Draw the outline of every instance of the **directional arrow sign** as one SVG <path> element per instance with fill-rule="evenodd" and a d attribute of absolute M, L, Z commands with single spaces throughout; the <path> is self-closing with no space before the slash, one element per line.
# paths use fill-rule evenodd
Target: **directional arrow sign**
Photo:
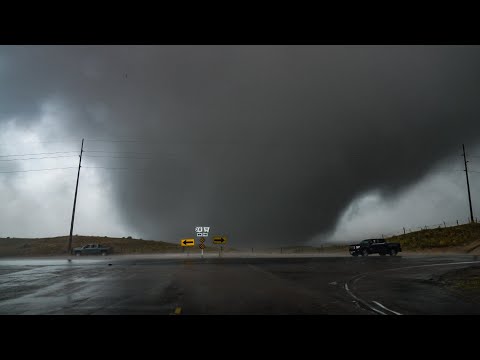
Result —
<path fill-rule="evenodd" d="M 181 247 L 182 246 L 194 246 L 195 244 L 195 240 L 192 238 L 188 238 L 190 239 L 184 239 L 180 240 Z"/>
<path fill-rule="evenodd" d="M 213 243 L 216 244 L 226 244 L 227 242 L 227 237 L 223 236 L 215 236 L 213 239 Z"/>

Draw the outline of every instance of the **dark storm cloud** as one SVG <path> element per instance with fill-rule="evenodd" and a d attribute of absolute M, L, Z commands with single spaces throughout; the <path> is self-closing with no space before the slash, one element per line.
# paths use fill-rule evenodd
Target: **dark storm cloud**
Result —
<path fill-rule="evenodd" d="M 333 229 L 340 214 L 353 199 L 365 191 L 378 190 L 391 197 L 421 179 L 443 158 L 459 152 L 461 143 L 478 144 L 480 136 L 480 47 L 449 47 L 335 46 L 119 47 L 0 47 L 0 118 L 18 116 L 27 127 L 44 102 L 50 101 L 69 110 L 62 124 L 68 134 L 91 139 L 142 139 L 138 142 L 86 142 L 86 149 L 96 150 L 154 152 L 154 159 L 91 159 L 104 166 L 141 167 L 149 171 L 110 172 L 105 178 L 114 185 L 116 203 L 125 222 L 146 238 L 171 240 L 191 235 L 195 225 L 210 225 L 214 233 L 228 233 L 237 245 L 304 242 L 315 235 Z"/>

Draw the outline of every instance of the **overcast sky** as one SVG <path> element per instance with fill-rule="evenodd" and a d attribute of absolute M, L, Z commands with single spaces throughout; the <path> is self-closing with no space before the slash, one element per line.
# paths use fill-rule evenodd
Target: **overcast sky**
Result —
<path fill-rule="evenodd" d="M 348 242 L 367 237 L 398 233 L 421 226 L 468 220 L 468 207 L 460 144 L 466 144 L 472 170 L 480 171 L 480 47 L 470 46 L 0 46 L 0 237 L 42 237 L 68 234 L 81 138 L 86 138 L 74 234 L 130 236 L 175 242 L 182 237 L 192 236 L 195 226 L 210 226 L 212 235 L 227 234 L 233 246 L 316 244 L 326 241 Z M 480 172 L 470 176 L 475 214 L 480 215 Z M 56 169 L 47 171 L 11 172 L 40 169 Z"/>

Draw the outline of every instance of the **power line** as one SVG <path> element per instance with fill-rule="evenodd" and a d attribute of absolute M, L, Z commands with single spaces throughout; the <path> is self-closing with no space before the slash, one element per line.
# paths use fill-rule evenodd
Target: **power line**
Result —
<path fill-rule="evenodd" d="M 54 170 L 71 169 L 75 169 L 78 167 L 64 167 L 62 168 L 54 168 L 36 169 L 26 170 L 8 171 L 0 171 L 0 173 L 12 173 L 25 172 L 29 172 L 46 171 Z"/>
<path fill-rule="evenodd" d="M 121 140 L 117 140 L 99 139 L 85 139 L 85 141 L 96 142 L 146 142 L 144 143 L 151 142 L 158 142 L 158 140 Z"/>
<path fill-rule="evenodd" d="M 0 159 L 0 161 L 14 161 L 31 160 L 46 159 L 63 158 L 71 157 L 75 157 L 78 155 L 64 155 L 66 156 L 62 156 L 46 157 L 40 157 L 32 158 L 14 159 Z"/>
<path fill-rule="evenodd" d="M 147 168 L 124 168 L 106 167 L 95 167 L 83 166 L 82 168 L 99 169 L 103 169 L 120 170 L 150 170 Z"/>
<path fill-rule="evenodd" d="M 23 144 L 36 144 L 55 143 L 66 143 L 75 142 L 78 140 L 60 140 L 58 141 L 29 141 L 25 142 L 7 143 L 1 143 L 0 146 L 5 146 Z"/>
<path fill-rule="evenodd" d="M 119 151 L 120 152 L 114 151 L 95 150 L 84 150 L 84 152 L 101 153 L 121 154 L 128 154 L 147 155 L 153 155 L 156 153 L 148 152 L 137 152 Z"/>
<path fill-rule="evenodd" d="M 22 154 L 18 154 L 4 155 L 0 155 L 0 157 L 11 157 L 26 156 L 43 155 L 55 154 L 72 153 L 77 153 L 77 151 L 67 151 L 65 152 L 48 152 L 40 153 Z"/>
<path fill-rule="evenodd" d="M 154 158 L 137 157 L 119 156 L 95 155 L 84 155 L 85 157 L 102 158 L 118 158 L 135 159 L 152 159 Z"/>

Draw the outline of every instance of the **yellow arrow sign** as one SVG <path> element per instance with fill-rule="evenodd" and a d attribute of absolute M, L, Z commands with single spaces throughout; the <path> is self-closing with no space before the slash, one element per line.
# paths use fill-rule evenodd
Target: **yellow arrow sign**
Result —
<path fill-rule="evenodd" d="M 181 246 L 194 246 L 195 244 L 195 240 L 192 238 L 188 238 L 190 239 L 181 239 L 180 242 Z"/>
<path fill-rule="evenodd" d="M 213 243 L 216 244 L 226 244 L 227 242 L 227 237 L 223 236 L 217 236 L 213 237 Z"/>

